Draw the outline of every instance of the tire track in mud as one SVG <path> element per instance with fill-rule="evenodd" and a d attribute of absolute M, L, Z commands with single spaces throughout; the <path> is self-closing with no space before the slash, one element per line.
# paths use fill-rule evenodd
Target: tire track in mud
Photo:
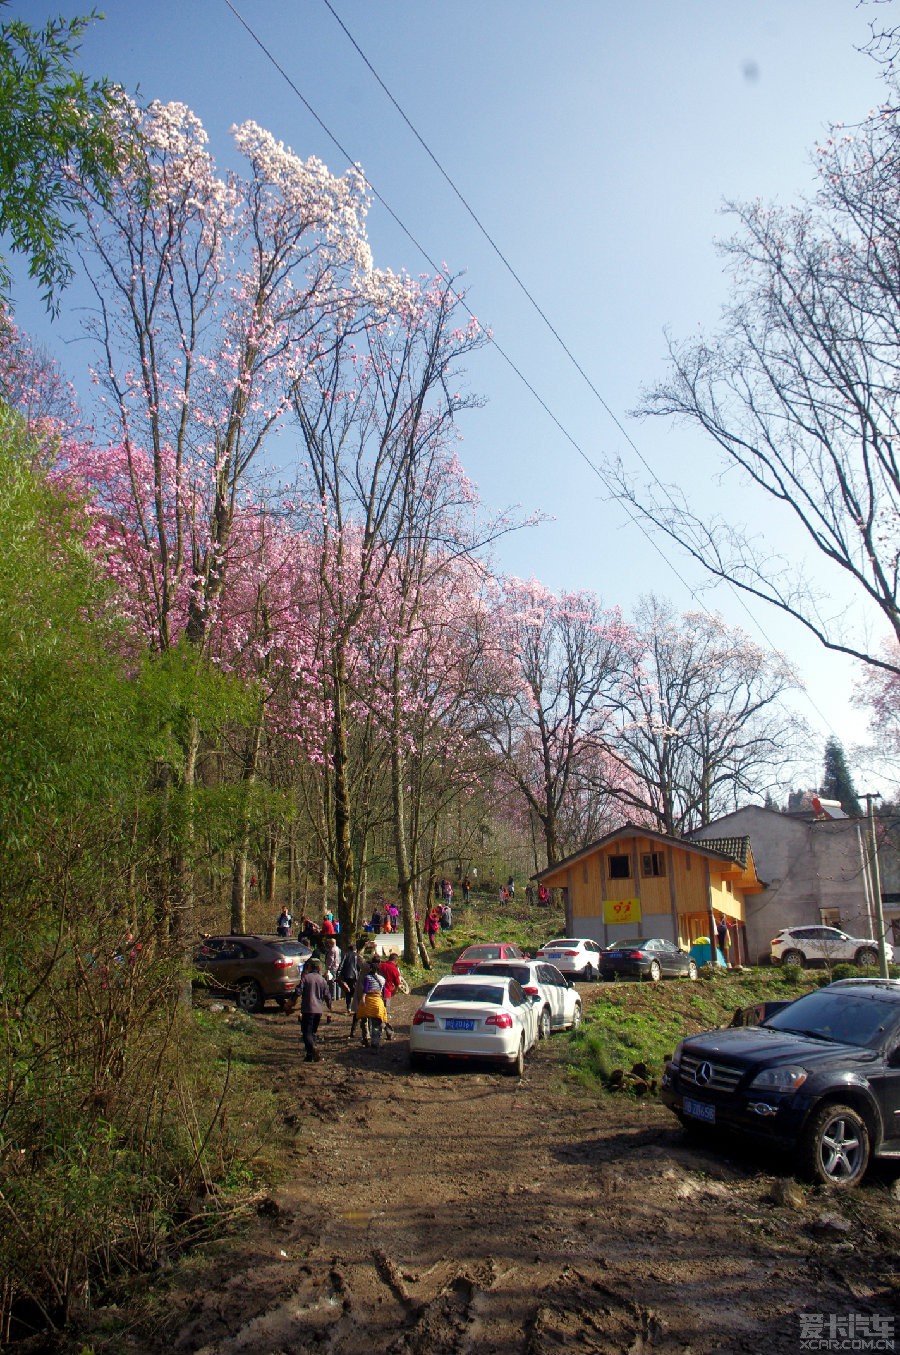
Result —
<path fill-rule="evenodd" d="M 534 1052 L 522 1080 L 466 1068 L 412 1075 L 406 1065 L 406 1040 L 400 1037 L 375 1057 L 349 1042 L 341 1017 L 326 1028 L 324 1062 L 305 1066 L 299 1056 L 296 1028 L 273 1016 L 260 1021 L 260 1039 L 279 1051 L 279 1093 L 296 1136 L 296 1172 L 206 1277 L 204 1292 L 193 1291 L 169 1314 L 166 1339 L 134 1348 L 148 1355 L 374 1355 L 549 1355 L 572 1348 L 601 1355 L 699 1355 L 724 1350 L 796 1355 L 800 1310 L 887 1312 L 898 1293 L 871 1282 L 872 1266 L 889 1275 L 898 1235 L 894 1200 L 869 1239 L 869 1255 L 839 1232 L 824 1240 L 807 1232 L 807 1222 L 825 1207 L 810 1191 L 798 1209 L 773 1203 L 773 1177 L 754 1160 L 709 1152 L 689 1144 L 660 1105 L 623 1098 L 601 1101 L 561 1085 L 567 1039 L 556 1035 Z M 398 1032 L 416 1007 L 413 997 L 394 1001 Z"/>

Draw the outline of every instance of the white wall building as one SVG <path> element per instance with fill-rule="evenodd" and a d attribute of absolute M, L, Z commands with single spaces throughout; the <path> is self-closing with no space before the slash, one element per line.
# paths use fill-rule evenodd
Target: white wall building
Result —
<path fill-rule="evenodd" d="M 845 818 L 832 819 L 782 813 L 750 805 L 721 818 L 690 835 L 693 840 L 719 839 L 734 836 L 749 835 L 758 876 L 766 888 L 746 900 L 746 937 L 749 956 L 754 963 L 769 959 L 771 938 L 784 927 L 822 923 L 839 927 L 855 936 L 875 937 L 876 929 L 868 866 L 868 826 L 865 819 Z M 882 899 L 888 940 L 900 929 L 900 858 L 889 837 L 879 848 Z"/>

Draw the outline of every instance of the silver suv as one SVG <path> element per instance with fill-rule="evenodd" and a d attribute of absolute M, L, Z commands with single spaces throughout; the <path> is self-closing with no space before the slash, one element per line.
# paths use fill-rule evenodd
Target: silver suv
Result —
<path fill-rule="evenodd" d="M 876 966 L 879 960 L 878 943 L 870 938 L 853 937 L 836 928 L 823 925 L 813 925 L 780 930 L 770 943 L 772 963 L 792 964 L 852 962 L 860 966 Z M 886 954 L 889 962 L 893 960 L 893 946 L 886 942 Z"/>

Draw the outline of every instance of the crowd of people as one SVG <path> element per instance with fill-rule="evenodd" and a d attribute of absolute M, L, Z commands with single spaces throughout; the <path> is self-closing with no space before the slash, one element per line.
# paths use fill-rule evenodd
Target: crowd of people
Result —
<path fill-rule="evenodd" d="M 354 1038 L 358 1028 L 363 1045 L 377 1054 L 383 1039 L 392 1040 L 394 1032 L 390 1019 L 391 1000 L 397 991 L 410 991 L 399 967 L 399 955 L 394 949 L 383 955 L 377 951 L 362 949 L 352 941 L 342 953 L 332 935 L 319 939 L 313 952 L 304 965 L 299 986 L 284 1010 L 290 1015 L 299 1004 L 301 1032 L 307 1062 L 319 1061 L 318 1031 L 324 1014 L 329 1021 L 335 1004 L 344 999 L 347 1014 L 351 1017 L 350 1038 Z"/>
<path fill-rule="evenodd" d="M 397 991 L 410 991 L 399 967 L 399 953 L 393 949 L 382 955 L 374 936 L 393 935 L 399 932 L 400 914 L 397 905 L 378 898 L 369 920 L 365 921 L 358 942 L 351 941 L 342 951 L 339 943 L 340 921 L 330 909 L 325 910 L 321 924 L 302 916 L 296 933 L 310 946 L 312 953 L 304 964 L 299 987 L 284 1009 L 290 1013 L 298 1009 L 306 1062 L 321 1060 L 317 1034 L 324 1015 L 329 1022 L 334 1005 L 343 1000 L 351 1020 L 350 1039 L 359 1034 L 363 1045 L 376 1053 L 383 1042 L 394 1038 L 390 1017 L 391 1000 Z M 453 883 L 445 878 L 434 881 L 434 902 L 426 913 L 423 925 L 428 944 L 435 950 L 438 936 L 453 930 Z M 281 937 L 293 936 L 294 919 L 286 905 L 277 917 L 275 931 Z M 515 896 L 515 881 L 511 875 L 500 891 L 501 903 Z M 464 905 L 469 903 L 472 886 L 468 875 L 463 876 L 460 884 Z"/>

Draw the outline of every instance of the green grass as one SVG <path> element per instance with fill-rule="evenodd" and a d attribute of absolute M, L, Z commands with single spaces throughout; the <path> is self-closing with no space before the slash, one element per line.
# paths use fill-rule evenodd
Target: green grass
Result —
<path fill-rule="evenodd" d="M 653 1078 L 659 1079 L 665 1060 L 684 1036 L 728 1024 L 736 1010 L 757 1001 L 798 997 L 816 985 L 809 977 L 787 975 L 769 968 L 730 973 L 722 970 L 707 982 L 669 981 L 658 984 L 634 981 L 600 985 L 596 1000 L 587 1005 L 582 1029 L 570 1037 L 569 1062 L 571 1075 L 581 1084 L 596 1090 L 606 1086 L 614 1070 L 629 1071 L 636 1062 L 647 1063 Z"/>

